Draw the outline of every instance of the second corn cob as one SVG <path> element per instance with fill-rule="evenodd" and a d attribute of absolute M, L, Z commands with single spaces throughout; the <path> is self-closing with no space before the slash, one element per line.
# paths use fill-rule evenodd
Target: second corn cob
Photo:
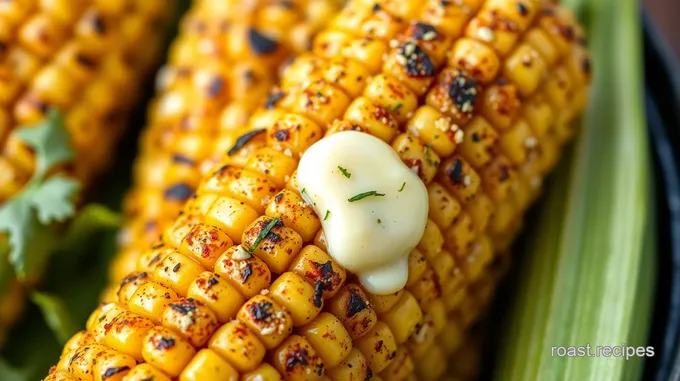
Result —
<path fill-rule="evenodd" d="M 102 305 L 88 319 L 87 330 L 74 336 L 47 380 L 95 379 L 104 373 L 112 379 L 201 380 L 224 379 L 261 380 L 438 379 L 446 370 L 447 356 L 459 348 L 464 332 L 493 294 L 495 261 L 494 254 L 505 249 L 521 224 L 521 217 L 572 134 L 569 122 L 584 108 L 590 68 L 578 28 L 566 11 L 535 1 L 384 1 L 378 3 L 354 0 L 315 40 L 312 53 L 298 58 L 283 74 L 280 89 L 271 94 L 268 106 L 249 120 L 247 130 L 216 170 L 209 173 L 174 224 L 164 231 L 162 243 L 143 253 L 110 302 Z M 346 130 L 359 130 L 389 142 L 405 163 L 418 173 L 430 193 L 429 219 L 424 236 L 409 258 L 409 278 L 405 289 L 387 296 L 370 295 L 327 253 L 320 219 L 301 198 L 294 174 L 301 154 L 321 137 Z"/>
<path fill-rule="evenodd" d="M 48 110 L 54 108 L 60 111 L 77 155 L 73 163 L 60 169 L 69 173 L 85 184 L 101 171 L 109 159 L 139 87 L 160 52 L 165 26 L 173 9 L 173 1 L 147 0 L 141 2 L 121 0 L 51 1 L 13 0 L 0 3 L 0 204 L 4 206 L 24 190 L 36 170 L 35 150 L 20 139 L 17 132 L 45 120 Z M 20 313 L 23 302 L 24 287 L 16 281 L 10 281 L 6 291 L 4 283 L 0 285 L 0 308 L 0 343 L 6 331 Z M 0 249 L 0 266 L 8 266 L 4 251 Z M 0 231 L 0 247 L 7 237 Z M 35 281 L 35 274 L 29 274 L 29 281 Z M 139 44 L 139 38 L 144 38 L 145 44 Z"/>
<path fill-rule="evenodd" d="M 313 36 L 339 7 L 339 0 L 305 0 L 289 2 L 253 1 L 206 1 L 196 3 L 184 18 L 179 36 L 172 46 L 169 61 L 158 77 L 158 95 L 150 108 L 149 125 L 142 140 L 141 155 L 135 167 L 135 187 L 127 198 L 125 214 L 127 220 L 122 231 L 120 245 L 122 253 L 114 260 L 111 277 L 116 284 L 134 268 L 138 257 L 176 216 L 195 189 L 202 174 L 209 170 L 233 144 L 238 135 L 238 130 L 257 107 L 263 104 L 271 87 L 275 84 L 279 71 L 289 57 L 307 49 Z"/>

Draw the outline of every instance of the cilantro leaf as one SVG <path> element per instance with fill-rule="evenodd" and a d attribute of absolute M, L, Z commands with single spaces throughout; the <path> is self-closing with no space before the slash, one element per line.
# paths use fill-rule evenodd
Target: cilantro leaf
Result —
<path fill-rule="evenodd" d="M 33 180 L 41 180 L 50 169 L 58 164 L 70 161 L 74 158 L 75 154 L 71 146 L 70 136 L 64 125 L 59 111 L 55 109 L 51 109 L 48 113 L 45 121 L 39 124 L 34 127 L 22 128 L 16 131 L 17 136 L 25 143 L 33 148 L 36 154 L 36 168 L 33 176 Z"/>
<path fill-rule="evenodd" d="M 80 184 L 75 180 L 61 175 L 55 175 L 45 180 L 38 186 L 34 188 L 30 194 L 30 202 L 32 207 L 34 207 L 39 221 L 43 224 L 48 224 L 54 221 L 61 222 L 74 215 L 75 207 L 73 203 L 73 197 L 80 188 Z"/>
<path fill-rule="evenodd" d="M 58 111 L 50 110 L 45 121 L 33 127 L 21 128 L 16 133 L 26 144 L 32 147 L 36 155 L 36 168 L 32 178 L 20 193 L 0 207 L 0 232 L 8 232 L 10 249 L 9 260 L 19 278 L 25 278 L 42 269 L 49 256 L 56 236 L 48 224 L 54 221 L 62 221 L 73 215 L 75 209 L 73 199 L 79 187 L 76 181 L 57 174 L 46 180 L 44 178 L 48 171 L 55 165 L 74 158 L 74 154 L 70 147 L 68 131 L 64 127 Z"/>
<path fill-rule="evenodd" d="M 66 343 L 70 337 L 76 333 L 77 329 L 63 301 L 59 298 L 50 294 L 33 291 L 30 296 L 31 300 L 39 307 L 44 317 L 47 324 L 53 332 L 62 345 Z"/>
<path fill-rule="evenodd" d="M 104 229 L 117 229 L 122 224 L 122 218 L 121 214 L 113 211 L 105 206 L 98 204 L 89 204 L 79 211 L 72 222 L 70 223 L 67 231 L 59 243 L 59 248 L 63 250 L 73 251 L 73 249 L 78 247 L 80 242 L 89 237 L 95 232 Z"/>
<path fill-rule="evenodd" d="M 9 232 L 9 244 L 11 248 L 9 259 L 14 268 L 16 274 L 19 278 L 24 279 L 42 269 L 48 258 L 54 241 L 54 234 L 49 227 L 41 224 L 33 212 L 27 197 L 22 195 L 3 205 L 0 209 L 0 231 Z"/>

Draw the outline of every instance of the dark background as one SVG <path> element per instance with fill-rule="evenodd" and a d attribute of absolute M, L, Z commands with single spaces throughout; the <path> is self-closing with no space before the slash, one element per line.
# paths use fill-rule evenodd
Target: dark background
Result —
<path fill-rule="evenodd" d="M 651 12 L 654 19 L 659 27 L 663 32 L 667 41 L 674 49 L 676 57 L 680 57 L 680 0 L 643 0 L 643 2 Z"/>

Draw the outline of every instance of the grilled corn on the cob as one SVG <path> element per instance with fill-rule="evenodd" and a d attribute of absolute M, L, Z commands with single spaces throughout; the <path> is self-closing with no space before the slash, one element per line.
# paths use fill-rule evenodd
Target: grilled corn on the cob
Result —
<path fill-rule="evenodd" d="M 127 0 L 9 0 L 0 2 L 0 203 L 4 203 L 19 193 L 33 174 L 35 165 L 34 154 L 17 136 L 16 131 L 43 120 L 48 109 L 56 108 L 61 111 L 78 155 L 71 168 L 65 168 L 85 184 L 107 163 L 123 124 L 125 115 L 136 95 L 142 78 L 141 73 L 148 72 L 160 51 L 163 28 L 174 1 L 152 0 L 137 1 Z M 22 302 L 23 288 L 18 284 L 9 288 L 6 295 L 0 297 L 0 337 L 16 317 Z"/>
<path fill-rule="evenodd" d="M 300 56 L 286 71 L 266 107 L 249 119 L 243 134 L 218 167 L 205 177 L 181 214 L 163 234 L 162 242 L 138 256 L 135 271 L 124 278 L 109 304 L 103 304 L 89 317 L 86 330 L 71 338 L 47 380 L 85 380 L 106 378 L 113 380 L 238 380 L 436 380 L 446 372 L 447 357 L 458 349 L 467 329 L 493 294 L 498 263 L 493 255 L 505 250 L 521 224 L 523 212 L 538 194 L 541 179 L 549 172 L 572 133 L 570 122 L 584 107 L 590 70 L 580 31 L 567 11 L 536 0 L 426 0 L 374 1 L 355 0 L 314 41 L 312 53 Z M 322 136 L 345 130 L 360 130 L 389 142 L 405 163 L 417 172 L 429 191 L 429 219 L 420 244 L 409 256 L 409 275 L 405 289 L 387 296 L 370 295 L 327 252 L 320 219 L 301 197 L 294 174 L 301 154 Z M 255 247 L 251 254 L 244 254 L 243 247 Z"/>
<path fill-rule="evenodd" d="M 233 144 L 237 134 L 234 129 L 245 124 L 252 112 L 265 101 L 269 90 L 274 85 L 281 67 L 290 56 L 308 49 L 312 35 L 322 27 L 340 7 L 340 0 L 312 0 L 280 1 L 258 0 L 246 2 L 238 0 L 222 1 L 205 0 L 195 4 L 183 21 L 179 37 L 172 47 L 170 59 L 158 78 L 158 95 L 150 110 L 150 124 L 142 141 L 141 156 L 136 165 L 134 188 L 127 198 L 125 214 L 127 220 L 122 231 L 121 252 L 112 268 L 112 279 L 116 284 L 134 268 L 138 257 L 175 217 L 195 189 L 201 177 Z"/>

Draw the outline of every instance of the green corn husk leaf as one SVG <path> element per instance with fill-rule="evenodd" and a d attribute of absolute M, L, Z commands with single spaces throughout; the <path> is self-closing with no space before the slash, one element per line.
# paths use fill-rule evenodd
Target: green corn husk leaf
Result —
<path fill-rule="evenodd" d="M 585 356 L 563 357 L 556 356 L 553 347 L 590 346 L 591 355 L 595 354 L 597 346 L 645 346 L 651 312 L 655 267 L 654 206 L 651 201 L 651 167 L 644 113 L 641 31 L 637 0 L 609 0 L 581 1 L 566 1 L 586 22 L 593 61 L 594 79 L 590 104 L 574 151 L 556 173 L 528 244 L 523 263 L 518 269 L 520 281 L 501 347 L 496 379 L 524 381 L 533 380 L 608 380 L 639 379 L 644 357 L 608 356 L 591 357 Z"/>

